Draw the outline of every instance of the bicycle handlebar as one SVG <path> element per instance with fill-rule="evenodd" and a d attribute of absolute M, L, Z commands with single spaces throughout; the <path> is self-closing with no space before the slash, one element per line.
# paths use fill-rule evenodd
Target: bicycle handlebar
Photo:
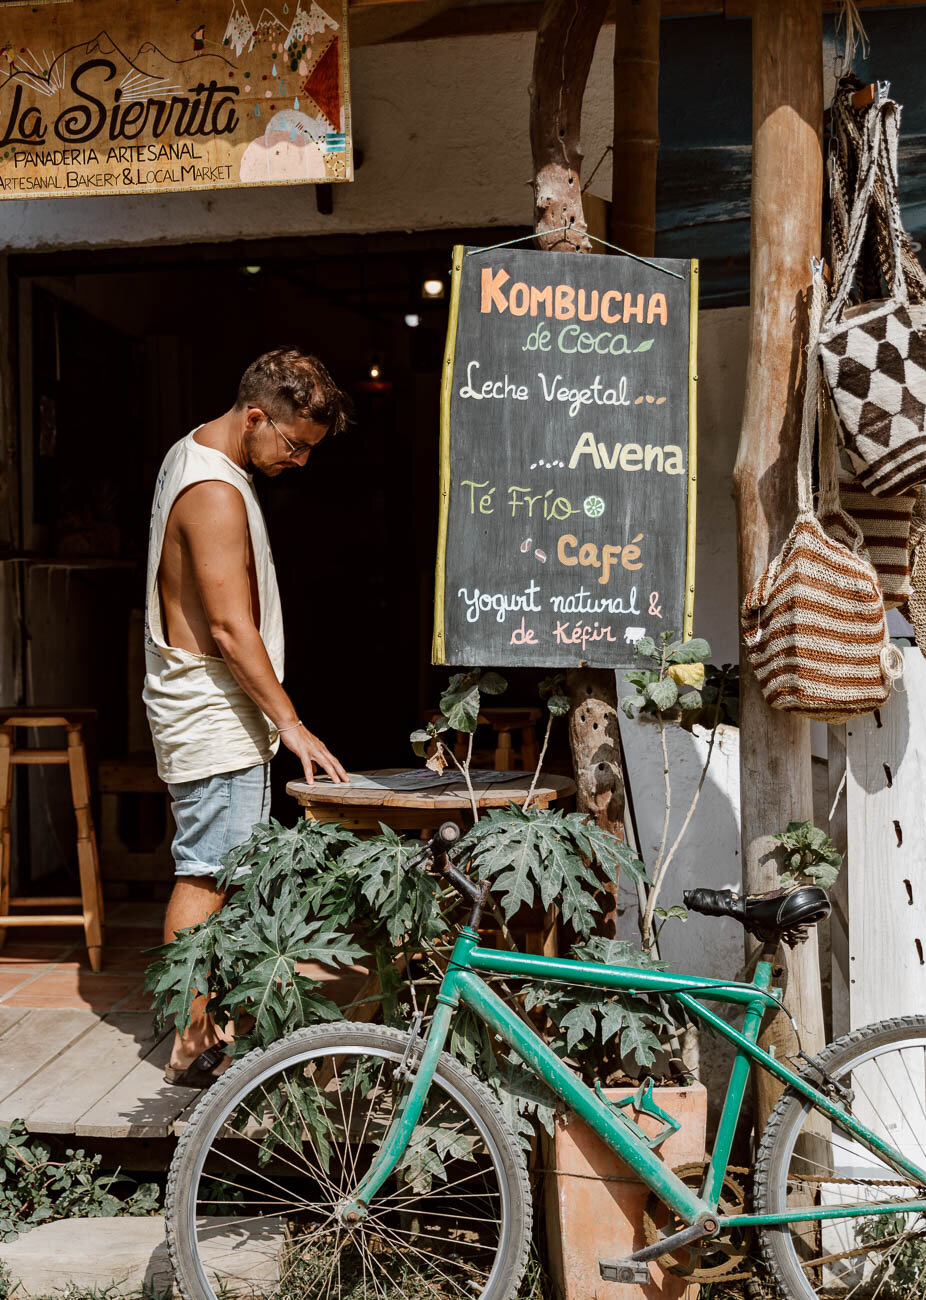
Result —
<path fill-rule="evenodd" d="M 441 872 L 461 894 L 472 901 L 474 905 L 474 912 L 471 921 L 477 921 L 488 892 L 488 883 L 477 884 L 457 868 L 447 854 L 449 849 L 461 839 L 461 829 L 454 823 L 449 821 L 442 824 L 421 850 L 404 865 L 406 870 L 416 869 L 432 861 L 439 853 L 445 860 Z"/>

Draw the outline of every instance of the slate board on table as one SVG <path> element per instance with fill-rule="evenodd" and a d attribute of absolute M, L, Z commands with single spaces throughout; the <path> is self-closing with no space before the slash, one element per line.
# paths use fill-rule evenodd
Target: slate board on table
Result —
<path fill-rule="evenodd" d="M 634 640 L 666 631 L 690 637 L 693 590 L 697 261 L 656 259 L 649 263 L 622 256 L 555 254 L 505 248 L 488 251 L 454 248 L 452 297 L 442 391 L 441 496 L 433 662 L 477 666 L 620 666 L 632 663 Z"/>
<path fill-rule="evenodd" d="M 439 774 L 424 768 L 373 776 L 349 772 L 348 786 L 357 789 L 378 789 L 401 792 L 429 789 L 446 789 L 465 785 L 465 779 L 459 771 L 451 768 Z M 470 775 L 473 785 L 481 788 L 518 781 L 530 781 L 531 774 L 520 771 L 497 771 L 493 769 L 472 769 Z M 326 778 L 320 778 L 315 784 L 327 783 Z"/>

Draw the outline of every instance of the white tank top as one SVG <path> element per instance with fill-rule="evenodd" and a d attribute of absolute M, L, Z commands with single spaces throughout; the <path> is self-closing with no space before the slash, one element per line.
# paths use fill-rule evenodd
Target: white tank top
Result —
<path fill-rule="evenodd" d="M 163 541 L 170 511 L 177 496 L 193 483 L 212 480 L 227 482 L 241 492 L 246 508 L 260 604 L 260 634 L 277 677 L 282 682 L 284 666 L 284 638 L 278 587 L 264 518 L 250 475 L 219 451 L 202 445 L 193 439 L 196 429 L 169 449 L 159 472 L 154 493 L 148 548 L 145 631 L 146 673 L 143 695 L 154 744 L 159 777 L 169 783 L 187 782 L 269 761 L 280 744 L 273 725 L 235 680 L 223 659 L 168 646 L 164 630 L 158 578 Z"/>

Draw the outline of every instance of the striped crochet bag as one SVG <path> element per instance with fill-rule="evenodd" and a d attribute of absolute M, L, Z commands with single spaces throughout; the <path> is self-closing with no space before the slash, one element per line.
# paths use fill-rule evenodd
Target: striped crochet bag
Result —
<path fill-rule="evenodd" d="M 797 474 L 798 517 L 783 547 L 742 603 L 741 622 L 748 658 L 769 706 L 828 722 L 843 722 L 883 706 L 889 695 L 899 656 L 889 643 L 881 590 L 858 525 L 840 509 L 835 432 L 832 416 L 821 400 L 817 342 L 823 307 L 822 282 L 815 276 L 812 291 L 806 386 Z M 815 420 L 820 411 L 820 514 L 814 511 L 811 470 Z"/>
<path fill-rule="evenodd" d="M 916 490 L 894 496 L 879 497 L 867 492 L 856 482 L 843 481 L 840 485 L 840 502 L 842 511 L 849 515 L 861 529 L 865 545 L 878 576 L 886 609 L 902 607 L 912 594 L 910 541 L 911 521 L 917 498 Z M 839 540 L 851 546 L 851 538 L 841 535 L 839 515 L 822 518 L 823 527 Z"/>

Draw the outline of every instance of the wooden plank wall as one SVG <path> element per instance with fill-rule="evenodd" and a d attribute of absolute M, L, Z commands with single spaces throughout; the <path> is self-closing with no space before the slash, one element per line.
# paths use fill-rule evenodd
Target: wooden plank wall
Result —
<path fill-rule="evenodd" d="M 892 1016 L 923 1013 L 926 1002 L 926 828 L 923 810 L 926 781 L 926 661 L 916 647 L 904 651 L 905 673 L 902 684 L 884 709 L 846 726 L 846 833 L 850 850 L 846 874 L 848 921 L 847 981 L 848 1025 L 834 1027 L 836 1033 Z"/>

